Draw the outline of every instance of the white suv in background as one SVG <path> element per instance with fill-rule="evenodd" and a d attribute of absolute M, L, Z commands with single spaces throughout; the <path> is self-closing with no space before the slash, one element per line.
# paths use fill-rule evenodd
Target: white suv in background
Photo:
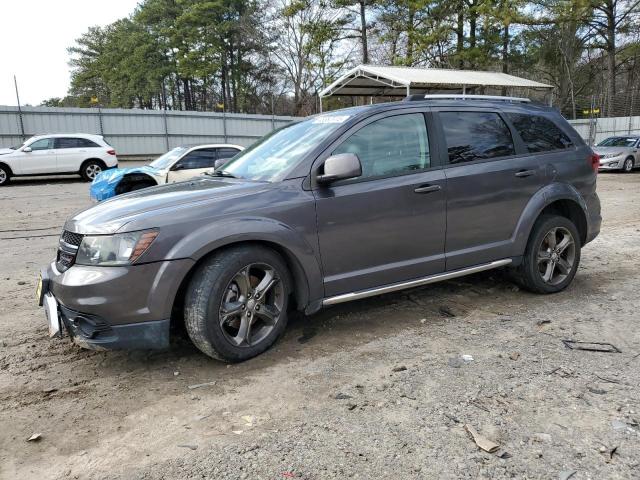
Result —
<path fill-rule="evenodd" d="M 34 136 L 25 141 L 23 145 L 17 148 L 0 149 L 0 186 L 8 183 L 11 177 L 56 174 L 80 174 L 85 181 L 91 181 L 102 171 L 108 168 L 117 167 L 117 159 L 115 150 L 100 135 L 84 134 L 52 134 Z"/>

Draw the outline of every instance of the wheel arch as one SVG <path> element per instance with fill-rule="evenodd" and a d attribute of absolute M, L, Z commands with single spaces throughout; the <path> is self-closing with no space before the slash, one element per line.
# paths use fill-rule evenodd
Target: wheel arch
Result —
<path fill-rule="evenodd" d="M 274 241 L 262 240 L 230 240 L 229 242 L 221 244 L 196 260 L 181 281 L 172 302 L 171 311 L 172 323 L 175 319 L 178 323 L 183 323 L 183 308 L 187 288 L 197 269 L 204 263 L 213 256 L 232 248 L 240 246 L 262 246 L 276 251 L 283 259 L 289 271 L 293 285 L 292 298 L 295 302 L 294 308 L 297 310 L 304 310 L 309 302 L 310 294 L 309 283 L 306 272 L 300 261 L 290 249 L 283 245 Z"/>
<path fill-rule="evenodd" d="M 581 195 L 573 186 L 563 183 L 554 183 L 540 190 L 530 199 L 521 216 L 515 232 L 513 242 L 515 247 L 514 256 L 520 256 L 524 251 L 533 227 L 540 216 L 546 214 L 556 214 L 567 218 L 575 224 L 579 232 L 582 245 L 586 243 L 588 232 L 588 210 L 585 202 Z"/>
<path fill-rule="evenodd" d="M 105 168 L 106 170 L 107 166 L 103 159 L 93 157 L 85 159 L 81 164 L 79 170 L 81 173 L 83 169 L 87 163 L 91 161 L 95 161 L 101 164 L 104 170 Z"/>
<path fill-rule="evenodd" d="M 131 190 L 124 190 L 124 187 L 129 184 L 141 181 L 147 181 L 151 182 L 155 186 L 160 185 L 155 178 L 148 174 L 143 172 L 130 172 L 123 175 L 116 186 L 115 191 L 116 195 L 126 193 Z"/>
<path fill-rule="evenodd" d="M 7 163 L 0 161 L 0 166 L 1 166 L 7 169 L 10 176 L 13 176 L 14 174 L 11 168 Z"/>

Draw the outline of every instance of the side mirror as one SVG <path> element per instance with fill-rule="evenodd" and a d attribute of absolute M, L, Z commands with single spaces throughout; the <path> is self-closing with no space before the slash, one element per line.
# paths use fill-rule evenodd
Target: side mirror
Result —
<path fill-rule="evenodd" d="M 214 163 L 214 169 L 217 169 L 227 163 L 229 159 L 227 158 L 225 159 L 217 159 Z"/>
<path fill-rule="evenodd" d="M 28 146 L 22 149 L 23 152 L 28 153 L 32 152 L 32 148 Z"/>
<path fill-rule="evenodd" d="M 362 175 L 362 165 L 357 155 L 350 153 L 344 153 L 342 154 L 332 155 L 326 159 L 323 165 L 324 167 L 324 173 L 316 177 L 317 182 L 321 184 L 327 184 L 335 181 L 340 180 L 358 177 Z"/>
<path fill-rule="evenodd" d="M 172 166 L 170 170 L 172 171 L 176 171 L 185 169 L 185 165 L 178 162 L 173 166 Z"/>

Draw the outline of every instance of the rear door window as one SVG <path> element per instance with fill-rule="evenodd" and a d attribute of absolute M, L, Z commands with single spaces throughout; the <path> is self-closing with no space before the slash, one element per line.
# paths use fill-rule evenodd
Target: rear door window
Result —
<path fill-rule="evenodd" d="M 515 147 L 509 128 L 497 112 L 456 111 L 439 113 L 446 140 L 449 164 L 455 164 L 503 157 L 515 155 Z"/>
<path fill-rule="evenodd" d="M 533 153 L 550 151 L 568 148 L 573 146 L 571 139 L 552 121 L 544 117 L 537 115 L 514 113 L 506 113 L 509 119 L 517 130 L 529 152 Z"/>
<path fill-rule="evenodd" d="M 429 145 L 424 115 L 420 113 L 404 114 L 380 119 L 363 127 L 352 135 L 333 151 L 333 155 L 343 153 L 355 153 L 359 158 L 362 165 L 362 178 L 392 176 L 424 169 L 430 167 L 430 160 Z"/>
<path fill-rule="evenodd" d="M 59 138 L 55 138 L 55 149 L 79 148 L 80 146 L 77 138 L 67 137 L 61 137 Z"/>
<path fill-rule="evenodd" d="M 177 163 L 180 169 L 200 169 L 214 167 L 216 156 L 215 149 L 204 149 L 200 150 L 195 150 L 189 153 Z"/>
<path fill-rule="evenodd" d="M 239 151 L 240 150 L 233 148 L 226 147 L 222 148 L 217 148 L 218 154 L 218 159 L 229 159 L 235 156 Z"/>

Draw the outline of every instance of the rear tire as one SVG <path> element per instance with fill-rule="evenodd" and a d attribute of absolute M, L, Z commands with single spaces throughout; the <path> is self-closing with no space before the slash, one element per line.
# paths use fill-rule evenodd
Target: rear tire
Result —
<path fill-rule="evenodd" d="M 83 163 L 80 170 L 80 174 L 83 179 L 88 182 L 92 182 L 98 174 L 104 170 L 104 164 L 97 160 L 88 160 Z"/>
<path fill-rule="evenodd" d="M 562 291 L 571 283 L 579 266 L 581 250 L 581 243 L 579 233 L 575 225 L 565 217 L 554 215 L 542 215 L 536 222 L 530 235 L 522 263 L 516 270 L 516 278 L 523 287 L 535 293 L 554 293 Z"/>
<path fill-rule="evenodd" d="M 626 158 L 623 164 L 622 171 L 624 173 L 631 173 L 634 167 L 634 159 L 630 157 L 629 157 L 627 158 Z"/>
<path fill-rule="evenodd" d="M 6 185 L 11 182 L 10 181 L 11 177 L 11 172 L 9 168 L 4 165 L 0 164 L 0 186 L 2 186 Z"/>
<path fill-rule="evenodd" d="M 203 262 L 196 270 L 186 291 L 184 316 L 186 329 L 194 345 L 209 357 L 227 362 L 240 362 L 258 355 L 266 350 L 279 338 L 286 328 L 288 302 L 291 291 L 291 280 L 286 264 L 278 253 L 264 246 L 244 245 L 222 250 Z"/>

